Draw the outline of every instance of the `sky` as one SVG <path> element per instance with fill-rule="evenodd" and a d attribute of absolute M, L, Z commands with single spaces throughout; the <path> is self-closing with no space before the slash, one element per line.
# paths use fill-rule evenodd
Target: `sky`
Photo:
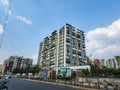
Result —
<path fill-rule="evenodd" d="M 86 48 L 86 52 L 87 56 L 91 56 L 91 58 L 105 59 L 106 58 L 112 58 L 117 55 L 120 55 L 120 0 L 0 0 L 0 41 L 2 40 L 0 51 L 0 64 L 3 64 L 4 60 L 10 57 L 15 55 L 22 56 L 29 58 L 33 58 L 34 65 L 35 64 L 36 64 L 38 56 L 39 46 L 40 42 L 42 42 L 46 36 L 50 36 L 51 34 L 54 30 L 58 30 L 67 23 L 68 23 L 74 26 L 79 29 L 84 31 L 85 35 Z M 7 20 L 7 16 L 8 14 L 8 18 Z M 3 35 L 3 40 L 2 38 Z"/>

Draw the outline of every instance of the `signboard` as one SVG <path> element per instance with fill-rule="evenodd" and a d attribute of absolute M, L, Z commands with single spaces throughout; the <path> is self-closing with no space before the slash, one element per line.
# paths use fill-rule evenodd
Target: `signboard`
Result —
<path fill-rule="evenodd" d="M 42 72 L 42 78 L 47 78 L 47 72 L 49 71 L 45 70 Z"/>

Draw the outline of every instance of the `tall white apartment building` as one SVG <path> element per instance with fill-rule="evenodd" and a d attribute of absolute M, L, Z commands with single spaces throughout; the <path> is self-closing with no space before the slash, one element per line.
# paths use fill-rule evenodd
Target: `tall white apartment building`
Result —
<path fill-rule="evenodd" d="M 75 27 L 69 24 L 66 24 L 66 25 L 62 27 L 59 31 L 55 30 L 56 31 L 52 32 L 51 36 L 49 37 L 44 38 L 43 42 L 40 43 L 38 58 L 38 64 L 39 64 L 41 69 L 44 70 L 55 70 L 62 67 L 79 66 L 83 65 L 85 64 L 86 56 L 85 45 L 85 41 L 84 32 L 80 30 L 75 28 Z"/>

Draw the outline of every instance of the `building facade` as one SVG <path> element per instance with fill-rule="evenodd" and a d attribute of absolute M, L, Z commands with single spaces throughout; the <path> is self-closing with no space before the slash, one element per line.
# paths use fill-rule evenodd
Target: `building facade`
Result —
<path fill-rule="evenodd" d="M 101 59 L 100 62 L 100 68 L 106 67 L 107 68 L 106 60 L 105 59 Z"/>
<path fill-rule="evenodd" d="M 69 24 L 66 24 L 66 25 L 62 27 L 59 31 L 55 30 L 56 31 L 52 32 L 51 36 L 49 37 L 44 38 L 44 41 L 40 43 L 40 45 L 38 57 L 38 63 L 40 66 L 42 70 L 55 70 L 62 67 L 79 66 L 81 66 L 85 64 L 86 56 L 85 45 L 85 41 L 84 32 L 78 29 L 75 29 L 75 27 Z"/>
<path fill-rule="evenodd" d="M 2 70 L 3 66 L 4 65 L 0 64 L 0 74 L 2 74 Z"/>
<path fill-rule="evenodd" d="M 117 60 L 114 58 L 110 59 L 101 59 L 100 61 L 100 65 L 101 69 L 102 67 L 111 68 L 118 69 L 119 67 Z"/>
<path fill-rule="evenodd" d="M 95 66 L 100 67 L 100 60 L 98 59 L 94 59 L 94 65 L 97 65 Z"/>
<path fill-rule="evenodd" d="M 25 58 L 22 56 L 18 57 L 20 56 L 10 56 L 9 58 L 5 60 L 3 66 L 3 71 L 2 69 L 3 74 L 11 74 L 15 68 L 20 68 L 18 69 L 23 68 L 31 67 L 33 62 L 33 60 L 29 58 Z"/>
<path fill-rule="evenodd" d="M 12 58 L 11 57 L 7 59 L 4 61 L 4 62 L 2 70 L 2 74 L 11 74 L 12 72 L 13 64 L 14 62 Z"/>
<path fill-rule="evenodd" d="M 111 68 L 118 69 L 118 66 L 115 58 L 111 58 L 113 59 L 108 59 L 106 60 L 106 64 L 107 68 Z"/>

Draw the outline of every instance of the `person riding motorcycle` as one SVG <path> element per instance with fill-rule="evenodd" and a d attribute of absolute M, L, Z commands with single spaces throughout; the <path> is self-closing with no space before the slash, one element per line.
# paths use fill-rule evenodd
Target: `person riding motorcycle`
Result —
<path fill-rule="evenodd" d="M 8 90 L 8 86 L 7 88 L 6 84 L 8 81 L 1 77 L 0 80 L 0 90 Z"/>

